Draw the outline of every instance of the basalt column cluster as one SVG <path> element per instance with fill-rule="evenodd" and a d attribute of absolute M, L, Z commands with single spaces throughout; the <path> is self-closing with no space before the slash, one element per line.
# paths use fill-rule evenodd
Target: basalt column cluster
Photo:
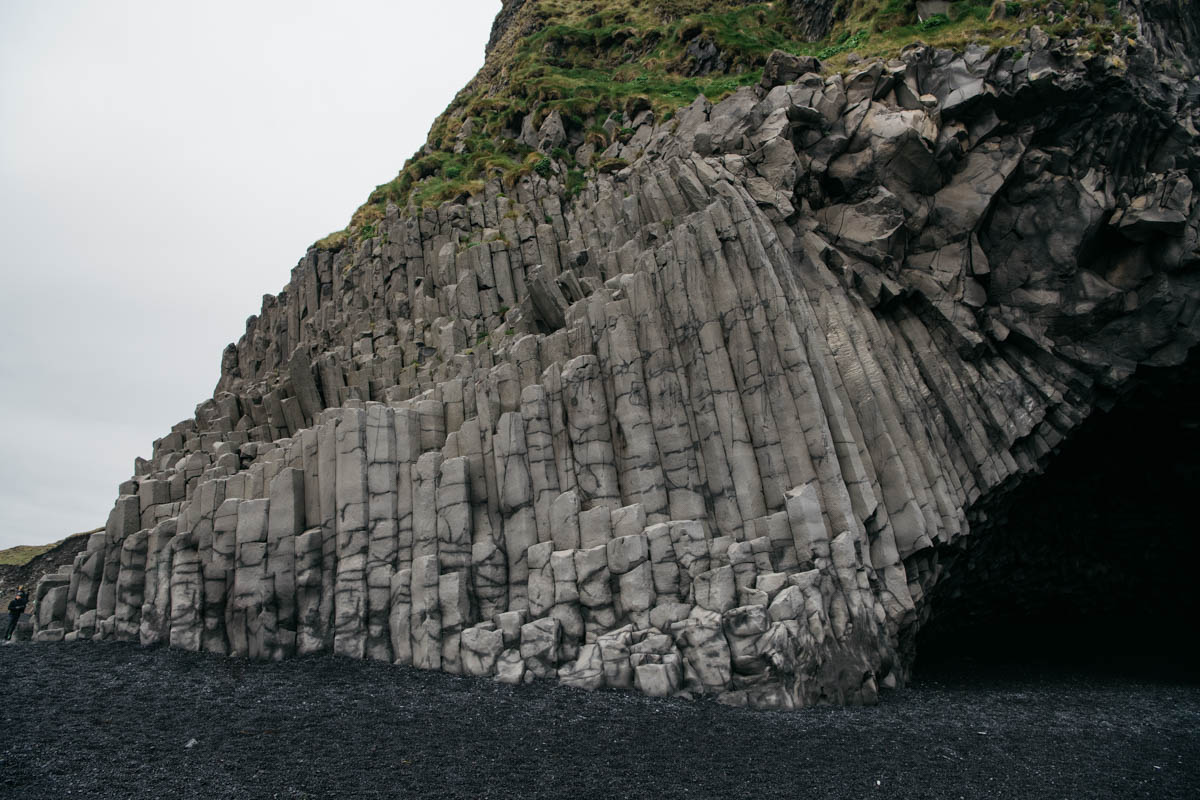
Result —
<path fill-rule="evenodd" d="M 943 575 L 940 550 L 989 525 L 989 507 L 1044 463 L 1094 407 L 1111 402 L 1142 365 L 1180 364 L 1200 333 L 1198 83 L 1060 48 L 1035 29 L 1026 50 L 946 52 L 916 47 L 847 76 L 822 74 L 816 61 L 775 54 L 760 86 L 744 88 L 714 106 L 702 97 L 665 122 L 646 112 L 609 123 L 634 130 L 601 153 L 569 134 L 555 114 L 525 132 L 541 148 L 573 147 L 577 162 L 625 160 L 572 194 L 559 174 L 491 184 L 470 200 L 422 211 L 391 208 L 375 234 L 334 251 L 313 248 L 225 354 L 217 393 L 138 461 L 106 524 L 70 568 L 39 585 L 36 639 L 122 639 L 267 660 L 320 651 L 517 682 L 547 678 L 583 688 L 632 687 L 651 695 L 707 694 L 762 708 L 870 701 L 905 679 L 910 635 L 928 614 L 927 594 Z"/>

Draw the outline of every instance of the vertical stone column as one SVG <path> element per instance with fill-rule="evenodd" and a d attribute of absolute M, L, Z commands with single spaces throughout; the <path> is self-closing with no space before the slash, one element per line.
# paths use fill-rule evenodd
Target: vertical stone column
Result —
<path fill-rule="evenodd" d="M 550 534 L 555 550 L 563 550 L 578 549 L 581 545 L 580 515 L 581 507 L 578 494 L 575 490 L 570 490 L 557 496 L 551 504 L 550 519 Z"/>
<path fill-rule="evenodd" d="M 815 483 L 811 483 L 804 486 L 791 489 L 786 496 L 786 510 L 800 571 L 811 569 L 820 561 L 826 561 L 829 557 L 829 536 L 823 519 L 822 506 Z"/>
<path fill-rule="evenodd" d="M 176 532 L 177 521 L 173 518 L 159 523 L 150 533 L 148 538 L 143 607 L 139 629 L 139 640 L 142 646 L 150 646 L 164 643 L 169 635 L 170 607 L 169 591 L 172 553 L 169 544 Z M 94 608 L 80 615 L 77 626 L 80 639 L 91 638 L 95 625 L 95 612 Z M 81 580 L 80 592 L 85 588 Z M 93 538 L 104 534 L 95 534 Z"/>
<path fill-rule="evenodd" d="M 200 650 L 202 625 L 201 612 L 203 600 L 203 578 L 194 533 L 182 531 L 171 540 L 169 547 L 172 551 L 172 561 L 170 573 L 170 627 L 169 642 L 171 647 L 195 652 Z"/>
<path fill-rule="evenodd" d="M 67 633 L 72 633 L 78 616 L 77 594 L 80 577 L 79 571 L 87 555 L 83 552 L 75 554 L 70 570 L 70 580 L 67 587 L 67 597 L 64 620 L 64 628 Z"/>
<path fill-rule="evenodd" d="M 623 443 L 619 453 L 618 477 L 622 495 L 629 503 L 642 503 L 649 523 L 665 522 L 669 517 L 666 483 L 660 462 L 654 427 L 650 416 L 648 392 L 643 374 L 642 360 L 635 333 L 635 327 L 628 300 L 613 301 L 605 305 L 608 378 L 611 382 L 614 399 L 613 414 L 618 439 Z"/>
<path fill-rule="evenodd" d="M 695 603 L 695 597 L 691 590 L 692 583 L 696 577 L 708 571 L 711 565 L 710 542 L 706 538 L 704 524 L 699 521 L 673 521 L 668 523 L 670 536 L 676 560 L 679 565 L 680 596 L 686 602 Z"/>
<path fill-rule="evenodd" d="M 659 523 L 647 527 L 645 531 L 655 593 L 659 604 L 680 602 L 680 571 L 671 536 L 669 523 Z"/>
<path fill-rule="evenodd" d="M 384 405 L 372 404 L 367 407 L 366 424 L 368 508 L 367 615 L 367 655 L 375 660 L 392 661 L 388 623 L 392 575 L 394 571 L 397 551 L 397 453 L 394 411 Z"/>
<path fill-rule="evenodd" d="M 638 271 L 623 281 L 637 326 L 637 338 L 642 354 L 649 411 L 667 491 L 670 519 L 695 519 L 706 513 L 699 491 L 702 482 L 698 470 L 696 444 L 689 423 L 689 412 L 686 389 L 678 372 L 663 320 L 663 300 L 658 296 L 650 272 Z"/>
<path fill-rule="evenodd" d="M 573 556 L 580 605 L 581 605 L 587 640 L 592 642 L 598 636 L 612 630 L 616 625 L 616 615 L 613 607 L 612 582 L 607 560 L 607 545 L 600 545 L 595 547 L 574 551 Z"/>
<path fill-rule="evenodd" d="M 231 655 L 235 657 L 265 658 L 262 613 L 265 599 L 267 532 L 269 499 L 257 499 L 243 502 L 239 505 L 235 538 L 237 555 L 227 628 Z"/>
<path fill-rule="evenodd" d="M 300 438 L 301 465 L 305 474 L 305 528 L 321 527 L 322 522 L 319 481 L 319 446 L 318 417 L 313 414 L 313 426 L 304 430 Z"/>
<path fill-rule="evenodd" d="M 574 461 L 578 490 L 585 508 L 600 506 L 615 508 L 622 506 L 610 434 L 608 414 L 598 363 L 595 356 L 579 356 L 569 361 L 562 372 L 563 394 L 568 416 L 568 430 Z"/>
<path fill-rule="evenodd" d="M 737 502 L 742 521 L 765 515 L 767 509 L 755 444 L 748 425 L 725 341 L 725 334 L 715 306 L 713 285 L 700 266 L 705 261 L 693 229 L 676 238 L 679 267 L 687 293 L 676 301 L 688 303 L 689 311 L 697 327 L 694 342 L 697 348 L 694 374 L 697 378 L 690 383 L 694 397 L 697 392 L 708 394 Z M 775 447 L 771 461 L 783 468 L 782 454 Z M 735 538 L 744 537 L 744 531 L 736 531 Z"/>
<path fill-rule="evenodd" d="M 367 516 L 368 512 L 365 435 L 365 413 L 360 409 L 345 409 L 337 424 L 336 505 L 337 563 L 334 600 L 334 653 L 360 659 L 365 656 L 366 634 L 365 618 L 366 612 Z"/>
<path fill-rule="evenodd" d="M 487 518 L 486 529 L 477 523 L 476 530 L 489 530 L 495 549 L 491 555 L 494 564 L 506 559 L 502 555 L 505 548 L 503 534 L 502 517 L 499 500 L 500 492 L 495 455 L 494 434 L 500 412 L 500 402 L 494 391 L 489 392 L 488 387 L 494 388 L 494 376 L 485 369 L 479 369 L 475 371 L 476 384 L 475 401 L 476 419 L 481 448 L 481 460 L 483 471 L 482 495 L 486 499 L 480 510 L 486 510 Z"/>
<path fill-rule="evenodd" d="M 568 418 L 562 384 L 561 369 L 557 363 L 552 363 L 543 371 L 542 384 L 546 390 L 546 397 L 559 487 L 562 492 L 569 492 L 577 486 L 573 453 L 568 428 Z"/>
<path fill-rule="evenodd" d="M 440 570 L 444 572 L 466 569 L 471 565 L 472 531 L 469 472 L 466 458 L 457 457 L 442 460 L 436 491 L 437 551 Z"/>
<path fill-rule="evenodd" d="M 469 572 L 465 570 L 457 570 L 440 574 L 438 580 L 438 601 L 441 626 L 441 669 L 452 674 L 462 674 L 461 649 L 461 632 L 474 621 L 473 603 L 470 594 Z"/>
<path fill-rule="evenodd" d="M 321 611 L 321 605 L 323 530 L 318 527 L 307 530 L 294 538 L 296 579 L 296 651 L 300 656 L 324 650 L 325 634 Z"/>
<path fill-rule="evenodd" d="M 322 412 L 323 419 L 318 428 L 317 457 L 320 524 L 322 541 L 320 607 L 318 612 L 322 650 L 332 648 L 334 632 L 334 604 L 338 556 L 337 547 L 337 518 L 338 514 L 336 484 L 337 468 L 337 447 L 336 434 L 337 416 L 331 411 Z"/>
<path fill-rule="evenodd" d="M 417 668 L 437 670 L 441 668 L 441 614 L 439 596 L 439 574 L 436 554 L 414 558 L 411 576 L 411 616 L 412 662 Z"/>
<path fill-rule="evenodd" d="M 524 421 L 528 459 L 534 496 L 534 507 L 538 542 L 551 541 L 550 527 L 551 509 L 554 500 L 559 494 L 559 482 L 549 408 L 545 388 L 538 383 L 523 388 L 521 399 L 521 414 Z"/>
<path fill-rule="evenodd" d="M 616 580 L 617 588 L 616 605 L 619 618 L 627 618 L 639 629 L 650 628 L 649 611 L 654 606 L 656 597 L 647 536 L 642 533 L 615 538 L 606 545 L 609 571 Z"/>
<path fill-rule="evenodd" d="M 126 537 L 137 531 L 140 525 L 140 509 L 139 500 L 136 495 L 121 495 L 109 515 L 105 531 L 105 545 L 102 570 L 95 606 L 97 613 L 97 621 L 108 620 L 115 614 L 116 593 L 116 584 L 119 573 L 121 548 Z"/>
<path fill-rule="evenodd" d="M 501 415 L 496 434 L 493 438 L 500 510 L 503 517 L 503 531 L 508 570 L 508 609 L 513 610 L 528 608 L 527 585 L 529 571 L 527 559 L 527 549 L 537 542 L 536 522 L 532 502 L 532 487 L 529 473 L 523 421 L 520 413 L 508 412 Z"/>
<path fill-rule="evenodd" d="M 694 427 L 693 439 L 696 443 L 708 496 L 713 506 L 712 518 L 721 534 L 742 538 L 743 512 L 738 503 L 738 490 L 728 462 L 724 439 L 714 394 L 709 384 L 706 363 L 700 341 L 700 332 L 705 324 L 699 315 L 704 309 L 692 309 L 685 279 L 694 276 L 694 272 L 685 270 L 678 262 L 683 259 L 699 257 L 685 248 L 683 253 L 664 253 L 661 269 L 658 274 L 670 321 L 670 334 L 678 360 L 677 369 L 686 391 L 683 401 Z M 748 435 L 742 444 L 749 448 Z"/>
<path fill-rule="evenodd" d="M 412 568 L 405 568 L 398 571 L 392 576 L 390 601 L 389 626 L 393 656 L 396 664 L 411 665 L 413 661 L 411 630 L 412 626 L 412 593 L 411 588 Z"/>
<path fill-rule="evenodd" d="M 205 606 L 203 623 L 202 646 L 205 651 L 225 655 L 228 651 L 226 628 L 227 605 L 236 566 L 236 531 L 238 520 L 239 499 L 229 498 L 221 503 L 214 516 L 212 555 L 210 563 L 203 565 L 205 577 Z"/>
<path fill-rule="evenodd" d="M 551 575 L 553 579 L 554 605 L 550 610 L 550 616 L 557 620 L 561 626 L 563 654 L 564 658 L 575 658 L 578 653 L 579 645 L 583 640 L 585 631 L 584 622 L 579 605 L 579 591 L 574 556 L 576 550 L 558 550 L 551 553 L 549 561 Z"/>
<path fill-rule="evenodd" d="M 210 593 L 209 583 L 215 572 L 213 568 L 215 531 L 214 526 L 216 513 L 226 497 L 227 479 L 222 478 L 204 481 L 200 483 L 187 510 L 185 527 L 190 525 L 195 538 L 203 584 L 203 606 L 200 610 L 201 628 L 201 650 L 209 650 L 206 640 L 207 628 L 206 620 L 222 612 L 224 603 L 224 586 L 214 584 Z"/>
<path fill-rule="evenodd" d="M 703 271 L 704 301 L 716 321 L 713 332 L 720 332 L 724 343 L 720 351 L 705 350 L 713 390 L 730 392 L 730 401 L 735 397 L 758 465 L 753 477 L 760 480 L 765 509 L 782 509 L 784 491 L 791 486 L 788 463 L 784 456 L 770 385 L 769 355 L 775 345 L 762 331 L 764 324 L 761 306 L 753 280 L 743 267 L 740 250 L 734 247 L 724 248 L 713 219 L 726 231 L 731 223 L 722 203 L 716 202 L 704 211 L 689 218 L 689 227 L 701 258 L 688 269 Z M 744 495 L 739 495 L 739 503 L 744 506 L 744 520 L 763 516 L 744 502 Z M 736 442 L 741 431 L 734 427 L 731 441 Z M 738 449 L 735 445 L 726 449 L 732 453 Z"/>
<path fill-rule="evenodd" d="M 138 637 L 142 607 L 144 600 L 146 554 L 148 531 L 140 531 L 127 537 L 121 548 L 121 559 L 116 592 L 116 606 L 114 636 L 119 641 L 135 641 Z"/>
<path fill-rule="evenodd" d="M 551 557 L 554 545 L 548 541 L 531 546 L 527 552 L 527 558 L 529 570 L 528 581 L 528 610 L 532 618 L 542 617 L 548 614 L 555 602 L 554 577 L 551 565 Z"/>
<path fill-rule="evenodd" d="M 464 421 L 459 432 L 460 447 L 467 466 L 472 524 L 472 546 L 471 559 L 474 594 L 480 615 L 486 619 L 505 610 L 507 603 L 507 559 L 503 549 L 502 528 L 492 525 L 492 506 L 497 504 L 497 498 L 489 496 L 487 474 L 478 417 Z"/>
<path fill-rule="evenodd" d="M 94 630 L 97 598 L 104 570 L 104 553 L 107 536 L 107 532 L 98 532 L 89 537 L 83 560 L 79 568 L 79 577 L 75 600 L 76 612 L 72 620 L 74 628 L 80 632 L 80 638 L 90 639 Z M 90 624 L 86 625 L 79 622 L 85 614 L 89 614 Z"/>
<path fill-rule="evenodd" d="M 437 485 L 442 459 L 440 452 L 430 451 L 422 454 L 412 469 L 413 501 L 413 561 L 420 557 L 437 555 Z"/>
<path fill-rule="evenodd" d="M 421 450 L 437 450 L 443 446 L 446 434 L 444 408 L 440 400 L 430 399 L 423 399 L 416 404 L 421 426 Z"/>
<path fill-rule="evenodd" d="M 295 536 L 304 529 L 305 506 L 304 495 L 305 479 L 303 469 L 283 468 L 273 478 L 270 485 L 270 511 L 268 521 L 267 571 L 270 591 L 264 611 L 270 628 L 274 629 L 274 637 L 267 645 L 270 657 L 277 660 L 295 655 L 296 623 L 295 595 L 296 589 Z"/>
<path fill-rule="evenodd" d="M 408 408 L 399 408 L 394 410 L 394 421 L 396 432 L 397 522 L 397 548 L 395 564 L 397 570 L 410 569 L 413 557 L 414 518 L 413 469 L 421 453 L 420 428 L 420 418 L 415 410 Z"/>

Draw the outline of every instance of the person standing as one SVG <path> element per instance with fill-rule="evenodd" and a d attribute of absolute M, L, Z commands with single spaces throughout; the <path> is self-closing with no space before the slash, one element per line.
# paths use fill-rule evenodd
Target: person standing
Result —
<path fill-rule="evenodd" d="M 20 617 L 25 611 L 28 601 L 28 593 L 23 586 L 18 586 L 16 597 L 9 603 L 8 608 L 10 619 L 5 636 L 6 643 L 10 641 L 13 633 L 17 628 Z"/>

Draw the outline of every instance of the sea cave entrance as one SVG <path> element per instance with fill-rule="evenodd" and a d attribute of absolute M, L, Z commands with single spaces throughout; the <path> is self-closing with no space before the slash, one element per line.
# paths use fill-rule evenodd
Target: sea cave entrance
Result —
<path fill-rule="evenodd" d="M 949 573 L 931 597 L 931 616 L 916 638 L 914 678 L 945 670 L 1050 667 L 1081 671 L 1200 681 L 1200 406 L 1200 348 L 1194 349 L 1185 365 L 1167 369 L 1139 369 L 1131 389 L 1108 411 L 1096 411 L 1063 445 L 1044 473 L 1022 484 L 997 504 L 988 528 L 958 552 L 945 552 Z"/>

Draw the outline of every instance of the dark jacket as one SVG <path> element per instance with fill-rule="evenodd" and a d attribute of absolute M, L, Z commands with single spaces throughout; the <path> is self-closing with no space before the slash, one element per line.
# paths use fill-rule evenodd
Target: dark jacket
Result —
<path fill-rule="evenodd" d="M 18 615 L 24 612 L 28 602 L 28 596 L 26 592 L 21 592 L 9 603 L 8 608 L 9 612 Z"/>

